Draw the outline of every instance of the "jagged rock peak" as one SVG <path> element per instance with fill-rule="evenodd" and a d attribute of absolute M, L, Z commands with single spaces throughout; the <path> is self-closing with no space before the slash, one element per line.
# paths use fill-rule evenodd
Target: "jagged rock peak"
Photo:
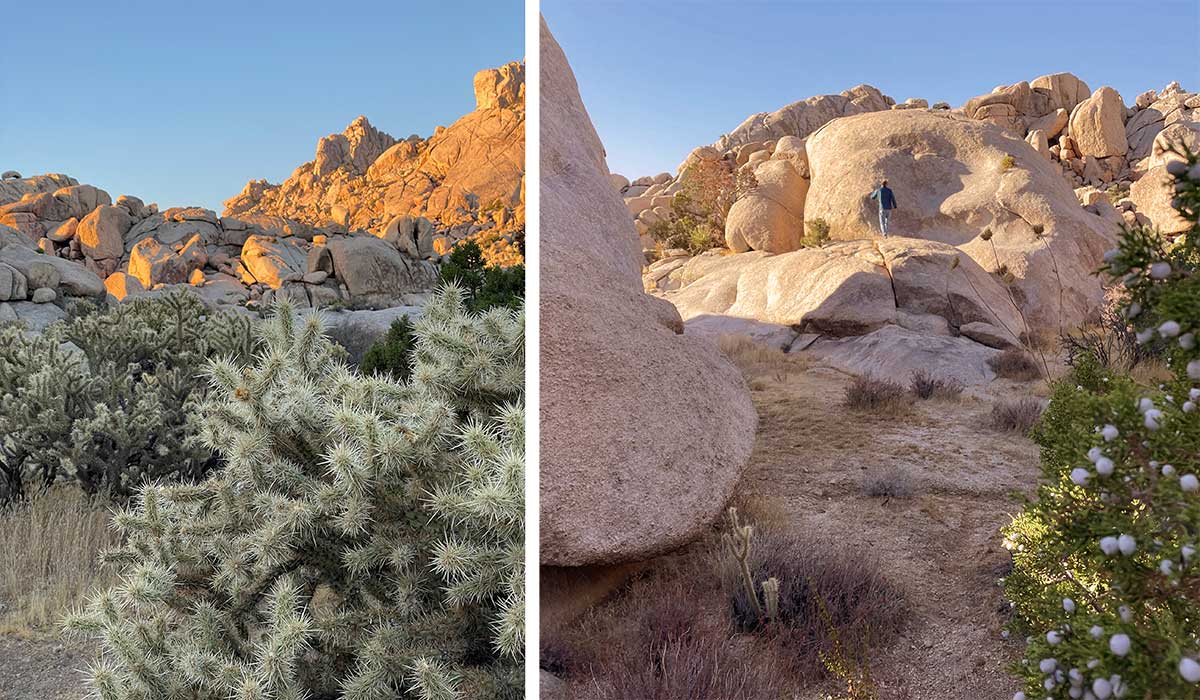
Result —
<path fill-rule="evenodd" d="M 511 62 L 498 68 L 479 71 L 474 78 L 474 88 L 477 110 L 494 109 L 524 109 L 525 77 L 525 64 L 520 62 Z"/>
<path fill-rule="evenodd" d="M 331 134 L 322 138 L 318 143 L 315 161 L 316 175 L 321 177 L 343 166 L 349 166 L 352 171 L 361 174 L 388 148 L 397 142 L 396 138 L 373 127 L 365 116 L 358 116 L 341 134 Z"/>

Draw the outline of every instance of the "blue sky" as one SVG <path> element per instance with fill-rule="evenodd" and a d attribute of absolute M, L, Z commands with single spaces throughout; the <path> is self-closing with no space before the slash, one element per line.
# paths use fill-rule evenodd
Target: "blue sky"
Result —
<path fill-rule="evenodd" d="M 376 127 L 401 138 L 415 132 L 424 136 L 474 109 L 472 78 L 476 71 L 525 58 L 522 0 L 441 0 L 437 2 L 290 0 L 205 0 L 194 2 L 151 0 L 56 0 L 52 2 L 19 2 L 4 13 L 8 31 L 3 32 L 4 69 L 0 70 L 0 170 L 15 169 L 26 175 L 60 171 L 116 195 L 129 193 L 166 206 L 199 205 L 218 210 L 253 177 L 280 182 L 299 164 L 313 158 L 319 137 L 343 129 L 357 116 L 364 113 Z"/>
<path fill-rule="evenodd" d="M 1178 80 L 1187 90 L 1200 91 L 1200 4 L 1197 0 L 1117 2 L 1110 0 L 1039 1 L 948 0 L 919 2 L 700 0 L 542 0 L 542 12 L 573 66 L 587 108 L 606 147 L 610 169 L 631 177 L 673 170 L 694 146 L 710 143 L 749 116 L 818 94 L 836 93 L 861 83 L 871 84 L 900 101 L 913 96 L 957 105 L 994 87 L 1060 71 L 1074 72 L 1093 88 L 1111 84 L 1129 104 L 1138 93 Z"/>

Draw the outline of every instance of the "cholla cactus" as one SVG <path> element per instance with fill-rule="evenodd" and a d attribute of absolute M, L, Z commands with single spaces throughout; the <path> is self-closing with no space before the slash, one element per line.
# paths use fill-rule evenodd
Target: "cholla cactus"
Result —
<path fill-rule="evenodd" d="M 1017 698 L 1200 698 L 1200 507 L 1200 225 L 1200 163 L 1189 153 L 1168 167 L 1176 179 L 1176 209 L 1194 225 L 1181 237 L 1169 243 L 1157 232 L 1139 227 L 1125 231 L 1119 247 L 1106 256 L 1106 272 L 1129 291 L 1124 313 L 1143 344 L 1155 341 L 1164 347 L 1174 378 L 1150 388 L 1100 365 L 1087 355 L 1069 378 L 1059 384 L 1035 437 L 1042 447 L 1044 481 L 1037 498 L 1005 531 L 1005 543 L 1013 552 L 1014 570 L 1005 580 L 1018 628 L 1031 636 L 1020 670 L 1028 685 Z"/>
<path fill-rule="evenodd" d="M 209 356 L 220 354 L 246 359 L 252 350 L 250 322 L 240 316 L 210 312 L 192 293 L 178 292 L 161 298 L 136 300 L 101 311 L 86 305 L 68 320 L 51 326 L 42 334 L 27 333 L 17 323 L 0 328 L 0 471 L 5 477 L 0 489 L 0 501 L 23 496 L 25 489 L 62 479 L 75 481 L 89 493 L 103 492 L 123 500 L 144 481 L 160 478 L 201 478 L 215 463 L 212 452 L 192 439 L 197 430 L 195 409 L 205 393 L 205 383 L 197 375 Z"/>
<path fill-rule="evenodd" d="M 224 360 L 210 364 L 212 391 L 202 411 L 201 439 L 219 453 L 225 465 L 200 485 L 148 485 L 133 505 L 115 519 L 125 544 L 109 556 L 123 567 L 122 583 L 98 596 L 67 623 L 70 629 L 99 636 L 104 651 L 92 674 L 92 686 L 103 700 L 186 698 L 191 700 L 337 698 L 348 700 L 520 697 L 523 636 L 523 313 L 499 309 L 478 317 L 465 312 L 460 289 L 448 288 L 432 299 L 416 329 L 415 377 L 409 384 L 379 376 L 363 377 L 340 363 L 335 346 L 323 336 L 319 315 L 297 321 L 286 303 L 262 327 L 264 347 L 251 367 Z"/>

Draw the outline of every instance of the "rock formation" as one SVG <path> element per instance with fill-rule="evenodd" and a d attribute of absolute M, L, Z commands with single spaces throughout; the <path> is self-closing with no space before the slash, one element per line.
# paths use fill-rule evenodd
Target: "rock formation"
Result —
<path fill-rule="evenodd" d="M 187 285 L 208 303 L 250 306 L 270 304 L 276 294 L 284 294 L 302 307 L 338 306 L 376 308 L 406 304 L 411 296 L 429 291 L 437 280 L 435 264 L 406 254 L 396 243 L 387 243 L 368 232 L 336 233 L 278 217 L 251 215 L 244 218 L 218 217 L 214 211 L 196 207 L 161 210 L 132 196 L 119 196 L 115 205 L 107 192 L 59 174 L 4 181 L 0 195 L 17 201 L 0 200 L 0 261 L 24 260 L 34 256 L 64 271 L 58 296 L 109 296 L 119 301 L 131 294 L 153 293 L 177 285 Z M 347 247 L 370 254 L 343 256 L 339 267 L 333 264 L 330 250 Z M 368 286 L 358 282 L 366 275 L 375 278 Z M 31 299 L 36 289 L 26 289 Z"/>
<path fill-rule="evenodd" d="M 522 262 L 517 239 L 524 227 L 524 65 L 515 63 L 476 75 L 474 86 L 479 109 L 425 140 L 414 136 L 401 142 L 371 126 L 365 118 L 356 119 L 344 132 L 320 139 L 315 159 L 303 165 L 280 187 L 255 180 L 228 202 L 224 217 L 201 207 L 159 208 L 127 194 L 114 199 L 105 191 L 58 173 L 25 178 L 10 170 L 0 180 L 0 302 L 9 302 L 0 320 L 23 316 L 34 326 L 62 315 L 61 300 L 74 296 L 108 297 L 119 301 L 131 295 L 152 294 L 181 284 L 195 291 L 206 303 L 263 308 L 277 298 L 290 298 L 298 307 L 373 309 L 412 306 L 437 283 L 437 266 L 462 239 L 478 240 L 493 264 Z M 55 277 L 35 274 L 48 267 L 60 273 Z"/>
<path fill-rule="evenodd" d="M 688 542 L 720 514 L 750 454 L 757 419 L 741 375 L 710 344 L 681 334 L 680 318 L 671 306 L 642 292 L 640 281 L 641 256 L 634 228 L 610 180 L 602 146 L 592 126 L 566 58 L 542 22 L 541 187 L 541 561 L 550 566 L 576 566 L 638 561 Z"/>
<path fill-rule="evenodd" d="M 379 236 L 396 229 L 401 220 L 420 221 L 432 232 L 426 257 L 437 257 L 468 236 L 480 242 L 490 263 L 508 265 L 522 261 L 513 237 L 524 228 L 524 64 L 512 62 L 497 69 L 480 71 L 473 79 L 477 109 L 425 139 L 414 134 L 401 141 L 375 128 L 362 116 L 341 132 L 320 139 L 314 160 L 299 166 L 288 179 L 278 185 L 252 179 L 238 195 L 225 202 L 225 216 L 244 217 L 248 214 L 277 216 L 334 231 L 370 231 Z"/>
<path fill-rule="evenodd" d="M 1045 329 L 1058 329 L 1061 300 L 1062 326 L 1079 325 L 1102 301 L 1102 288 L 1093 274 L 1104 252 L 1116 242 L 1117 224 L 1083 208 L 1056 168 L 1022 139 L 997 126 L 957 115 L 918 110 L 865 114 L 831 122 L 809 138 L 807 146 L 812 178 L 805 215 L 827 221 L 834 239 L 850 240 L 878 237 L 877 209 L 867 196 L 886 177 L 900 204 L 891 221 L 893 235 L 939 241 L 956 247 L 992 273 L 1002 268 L 1013 274 L 1031 323 Z M 1060 300 L 1059 284 L 1066 288 Z"/>
<path fill-rule="evenodd" d="M 1140 94 L 1129 107 L 1111 86 L 1094 90 L 1071 73 L 1057 73 L 998 87 L 955 108 L 913 97 L 901 103 L 869 86 L 797 102 L 773 112 L 755 114 L 713 144 L 693 149 L 676 173 L 630 179 L 612 173 L 609 184 L 622 194 L 648 259 L 657 260 L 645 271 L 644 288 L 675 303 L 692 333 L 740 332 L 782 348 L 805 348 L 817 354 L 837 343 L 833 358 L 863 371 L 888 367 L 893 375 L 932 357 L 924 352 L 875 354 L 881 338 L 918 349 L 925 339 L 964 364 L 945 368 L 966 381 L 988 381 L 985 357 L 1023 333 L 1052 334 L 1094 318 L 1104 298 L 1100 281 L 1092 274 L 1123 224 L 1149 224 L 1171 237 L 1186 227 L 1173 210 L 1165 167 L 1176 145 L 1200 148 L 1200 95 L 1186 92 L 1176 83 Z M 971 274 L 976 296 L 989 297 L 998 288 L 1005 293 L 988 320 L 911 309 L 882 282 L 897 280 L 889 260 L 898 239 L 879 240 L 876 206 L 867 196 L 886 177 L 901 205 L 892 218 L 892 232 L 916 259 L 961 257 L 957 275 Z M 654 224 L 674 217 L 675 197 L 688 183 L 690 165 L 700 162 L 755 184 L 738 194 L 725 219 L 725 245 L 734 255 L 690 257 L 684 250 L 663 250 L 650 234 Z M 847 243 L 792 253 L 807 244 L 810 223 Z M 945 298 L 944 279 L 935 274 L 919 280 L 929 298 Z M 927 246 L 930 241 L 944 247 L 935 255 Z"/>

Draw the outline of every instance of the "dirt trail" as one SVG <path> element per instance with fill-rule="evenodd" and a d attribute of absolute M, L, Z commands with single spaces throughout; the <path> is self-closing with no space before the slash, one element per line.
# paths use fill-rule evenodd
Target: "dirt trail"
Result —
<path fill-rule="evenodd" d="M 51 639 L 25 639 L 9 635 L 0 635 L 0 700 L 81 700 L 90 694 L 84 682 L 84 672 L 92 655 L 85 650 Z"/>
<path fill-rule="evenodd" d="M 1005 669 L 1020 656 L 1019 644 L 1001 638 L 1005 604 L 997 583 L 1009 560 L 996 531 L 1020 508 L 1015 494 L 1032 492 L 1037 479 L 1038 449 L 1027 437 L 993 431 L 985 425 L 995 398 L 1027 395 L 1029 387 L 1002 382 L 957 401 L 916 401 L 908 415 L 887 417 L 849 411 L 840 405 L 849 376 L 820 366 L 783 378 L 752 380 L 760 421 L 757 443 L 738 498 L 777 515 L 780 525 L 823 534 L 853 550 L 878 554 L 890 579 L 905 589 L 913 614 L 901 640 L 873 653 L 871 668 L 881 700 L 1008 700 L 1019 687 Z M 899 467 L 912 477 L 913 494 L 906 498 L 868 497 L 861 488 L 865 474 Z"/>

